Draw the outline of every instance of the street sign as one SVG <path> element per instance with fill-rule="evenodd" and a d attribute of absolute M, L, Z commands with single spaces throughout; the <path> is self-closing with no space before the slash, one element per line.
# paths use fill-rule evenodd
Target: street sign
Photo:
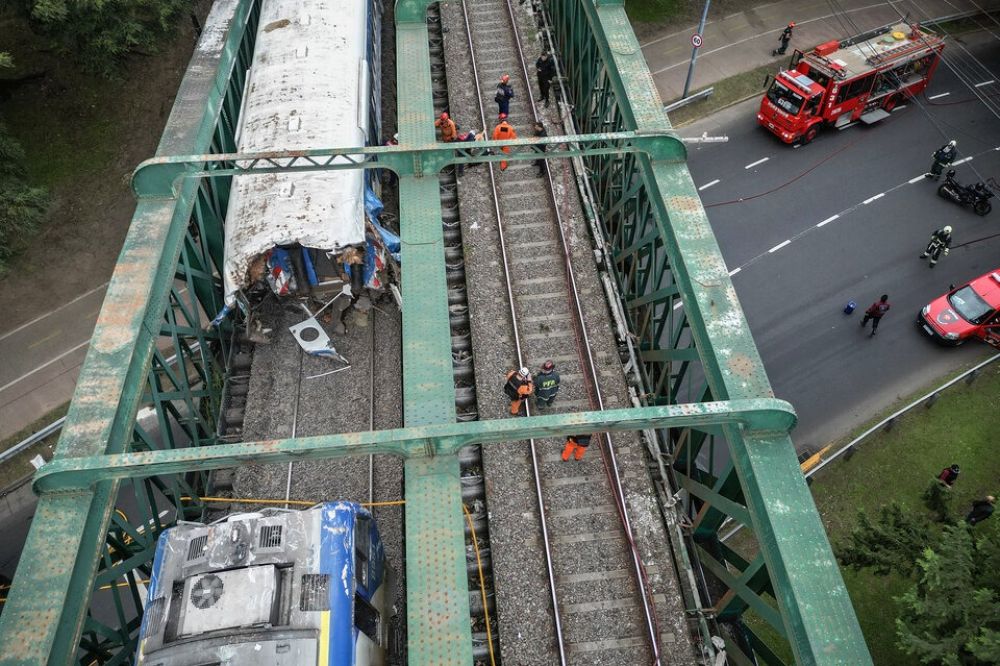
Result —
<path fill-rule="evenodd" d="M 703 39 L 701 34 L 696 33 L 691 36 L 690 40 L 693 47 L 697 48 L 701 47 L 703 43 Z"/>

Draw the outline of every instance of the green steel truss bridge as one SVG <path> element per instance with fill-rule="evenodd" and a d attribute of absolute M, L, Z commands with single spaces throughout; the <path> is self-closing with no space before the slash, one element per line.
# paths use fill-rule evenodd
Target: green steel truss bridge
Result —
<path fill-rule="evenodd" d="M 404 457 L 408 649 L 410 664 L 472 664 L 458 451 L 459 446 L 597 431 L 651 430 L 670 459 L 674 488 L 685 489 L 698 509 L 691 530 L 700 564 L 721 590 L 710 610 L 720 621 L 754 613 L 748 643 L 759 663 L 780 663 L 789 651 L 800 664 L 871 664 L 871 659 L 789 437 L 795 411 L 773 393 L 686 164 L 684 146 L 673 133 L 620 0 L 546 0 L 580 135 L 549 140 L 562 146 L 548 158 L 582 156 L 591 174 L 600 225 L 613 252 L 609 265 L 637 346 L 645 388 L 644 407 L 505 420 L 456 423 L 438 175 L 442 166 L 470 159 L 459 149 L 435 143 L 425 0 L 397 0 L 395 14 L 398 61 L 398 116 L 401 147 L 322 150 L 293 154 L 235 155 L 234 133 L 257 27 L 258 0 L 217 0 L 176 99 L 156 155 L 135 172 L 136 212 L 104 303 L 55 457 L 35 477 L 38 508 L 0 623 L 0 664 L 131 664 L 141 621 L 141 583 L 148 575 L 162 521 L 155 495 L 170 500 L 179 519 L 201 520 L 207 507 L 197 499 L 212 495 L 212 470 L 247 463 L 386 453 Z M 399 175 L 402 249 L 404 429 L 225 445 L 215 438 L 231 330 L 208 328 L 203 314 L 221 310 L 222 231 L 232 174 L 248 168 L 281 170 L 390 167 Z M 727 519 L 754 536 L 756 557 L 749 561 L 719 540 L 719 529 Z M 92 594 L 109 585 L 115 619 L 100 621 L 89 611 Z M 160 432 L 155 436 L 136 424 L 138 408 L 154 405 Z M 715 447 L 728 448 L 728 462 L 707 470 L 692 463 L 700 456 L 715 460 Z M 121 494 L 140 507 L 131 525 L 114 510 Z M 511 159 L 536 159 L 529 140 L 515 142 Z M 728 644 L 730 663 L 753 663 L 737 644 Z M 706 387 L 692 400 L 682 402 L 693 375 Z"/>

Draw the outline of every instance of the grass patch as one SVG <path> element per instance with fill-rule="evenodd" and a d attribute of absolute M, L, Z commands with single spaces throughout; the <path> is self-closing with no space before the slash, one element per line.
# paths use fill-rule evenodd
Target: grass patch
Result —
<path fill-rule="evenodd" d="M 678 128 L 698 120 L 733 104 L 764 92 L 763 84 L 767 76 L 775 73 L 780 65 L 776 63 L 765 65 L 746 72 L 722 79 L 713 85 L 714 91 L 712 95 L 706 98 L 689 104 L 676 110 L 669 112 L 668 116 L 673 127 Z"/>
<path fill-rule="evenodd" d="M 625 5 L 626 13 L 632 23 L 644 23 L 659 24 L 667 21 L 675 17 L 681 8 L 681 3 L 677 0 L 626 0 Z"/>
<path fill-rule="evenodd" d="M 965 514 L 972 500 L 997 491 L 997 480 L 1000 476 L 1000 457 L 995 456 L 995 437 L 1000 428 L 1000 368 L 994 363 L 971 386 L 960 383 L 948 390 L 931 409 L 916 408 L 898 421 L 892 430 L 875 435 L 865 442 L 850 459 L 836 462 L 815 476 L 812 491 L 832 544 L 846 540 L 861 507 L 871 512 L 894 499 L 910 511 L 925 512 L 920 496 L 942 468 L 952 463 L 961 465 L 962 473 L 953 490 L 952 508 L 959 517 Z M 896 576 L 880 577 L 844 569 L 844 578 L 875 665 L 897 666 L 916 663 L 915 659 L 898 652 L 893 619 L 897 613 L 893 598 L 903 593 L 913 582 Z"/>
<path fill-rule="evenodd" d="M 29 461 L 36 455 L 41 454 L 50 460 L 60 433 L 57 432 L 0 465 L 0 490 L 5 489 L 12 484 L 34 472 L 34 468 Z M 0 441 L 0 451 L 6 451 L 31 435 L 65 415 L 69 407 L 69 402 L 49 412 L 18 432 Z"/>

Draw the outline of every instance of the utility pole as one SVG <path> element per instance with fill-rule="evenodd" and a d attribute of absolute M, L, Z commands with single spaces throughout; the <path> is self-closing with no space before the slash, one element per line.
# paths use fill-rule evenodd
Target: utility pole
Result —
<path fill-rule="evenodd" d="M 702 42 L 702 38 L 711 0 L 706 0 L 698 29 L 696 35 L 692 37 L 693 48 L 688 72 L 684 87 L 682 98 L 686 98 L 688 95 L 697 57 L 697 54 Z M 694 40 L 697 36 L 697 41 Z"/>

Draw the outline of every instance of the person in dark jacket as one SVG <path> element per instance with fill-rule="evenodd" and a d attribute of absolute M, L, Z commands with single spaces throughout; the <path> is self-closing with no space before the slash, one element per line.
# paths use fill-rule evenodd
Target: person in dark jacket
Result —
<path fill-rule="evenodd" d="M 932 154 L 933 162 L 930 172 L 926 173 L 925 177 L 935 180 L 939 179 L 945 167 L 950 166 L 958 156 L 956 140 L 951 140 Z"/>
<path fill-rule="evenodd" d="M 534 391 L 534 386 L 530 372 L 527 367 L 523 367 L 518 370 L 510 370 L 506 376 L 506 382 L 504 386 L 504 392 L 511 401 L 510 411 L 511 415 L 518 415 L 521 409 L 523 403 Z"/>
<path fill-rule="evenodd" d="M 578 461 L 582 459 L 586 452 L 591 440 L 591 434 L 584 435 L 572 435 L 567 438 L 561 457 L 564 462 L 569 460 L 571 455 Z"/>
<path fill-rule="evenodd" d="M 875 335 L 877 328 L 882 317 L 887 313 L 891 306 L 888 302 L 888 296 L 883 294 L 880 299 L 871 305 L 866 311 L 860 325 L 864 327 L 870 319 L 873 322 L 871 336 Z"/>
<path fill-rule="evenodd" d="M 542 122 L 540 121 L 536 121 L 533 126 L 533 136 L 538 138 L 547 137 L 547 132 Z M 536 175 L 540 177 L 545 175 L 545 160 L 541 158 L 535 160 L 533 164 L 537 170 L 537 174 Z M 538 152 L 543 154 L 547 151 L 547 146 L 543 145 L 541 146 L 534 146 L 533 149 Z"/>
<path fill-rule="evenodd" d="M 938 481 L 949 488 L 951 488 L 959 476 L 960 471 L 960 467 L 957 463 L 943 469 L 938 476 Z"/>
<path fill-rule="evenodd" d="M 470 131 L 457 134 L 456 142 L 474 142 L 484 140 L 485 136 L 483 132 Z M 482 163 L 477 162 L 466 164 L 456 164 L 456 174 L 457 178 L 462 178 L 465 166 L 472 167 Z M 482 149 L 470 148 L 468 151 L 470 156 L 477 156 L 483 153 Z"/>
<path fill-rule="evenodd" d="M 981 500 L 977 500 L 973 502 L 971 511 L 966 515 L 965 522 L 971 526 L 983 521 L 990 517 L 994 511 L 995 497 L 991 495 Z"/>
<path fill-rule="evenodd" d="M 536 69 L 541 101 L 546 109 L 549 105 L 549 95 L 551 83 L 556 74 L 555 60 L 548 51 L 543 51 L 540 56 L 536 61 Z"/>
<path fill-rule="evenodd" d="M 555 371 L 554 364 L 551 360 L 547 360 L 542 366 L 541 370 L 536 374 L 534 382 L 536 387 L 535 394 L 537 407 L 551 407 L 560 387 L 560 375 Z"/>
<path fill-rule="evenodd" d="M 496 88 L 495 101 L 498 105 L 498 115 L 509 116 L 509 107 L 510 101 L 514 96 L 514 92 L 512 87 L 509 82 L 510 78 L 508 74 L 503 74 Z"/>
<path fill-rule="evenodd" d="M 924 258 L 930 257 L 929 267 L 933 268 L 938 261 L 942 253 L 947 257 L 952 240 L 952 227 L 947 225 L 933 232 L 929 242 L 925 250 L 919 257 Z"/>
<path fill-rule="evenodd" d="M 795 26 L 795 22 L 790 22 L 779 36 L 780 47 L 772 51 L 772 56 L 785 54 Z"/>

